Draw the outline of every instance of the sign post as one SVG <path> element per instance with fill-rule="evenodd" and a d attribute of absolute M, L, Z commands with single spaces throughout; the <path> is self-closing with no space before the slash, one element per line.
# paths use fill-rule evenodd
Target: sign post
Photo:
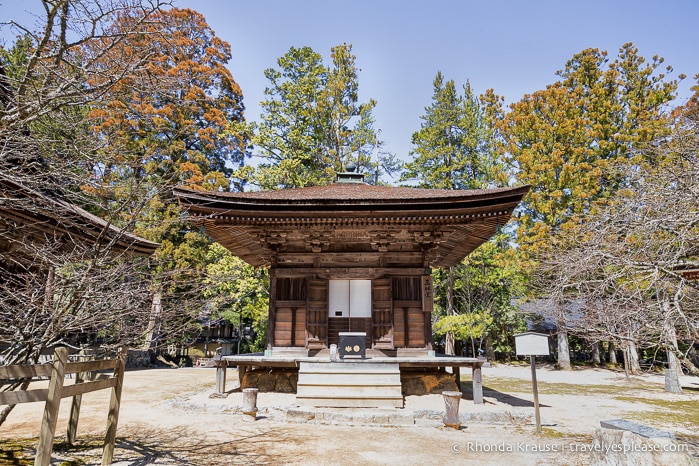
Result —
<path fill-rule="evenodd" d="M 537 383 L 536 374 L 536 355 L 549 355 L 549 348 L 548 335 L 534 332 L 527 332 L 515 335 L 516 353 L 519 356 L 530 356 L 530 360 L 532 379 L 533 393 L 535 410 L 536 432 L 541 435 L 541 425 Z"/>

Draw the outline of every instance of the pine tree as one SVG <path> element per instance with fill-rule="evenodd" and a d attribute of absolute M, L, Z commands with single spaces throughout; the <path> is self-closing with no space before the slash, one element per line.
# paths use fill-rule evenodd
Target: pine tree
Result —
<path fill-rule="evenodd" d="M 262 121 L 249 127 L 256 155 L 265 161 L 255 169 L 247 166 L 237 175 L 261 188 L 272 189 L 328 184 L 351 163 L 360 171 L 371 174 L 370 181 L 376 182 L 385 174 L 390 175 L 398 168 L 393 155 L 385 152 L 372 113 L 376 105 L 374 99 L 364 103 L 359 102 L 358 70 L 355 57 L 351 52 L 351 45 L 343 44 L 331 48 L 332 65 L 328 67 L 323 64 L 321 56 L 309 47 L 291 48 L 286 55 L 278 59 L 278 69 L 270 68 L 265 71 L 265 77 L 271 82 L 264 92 L 268 98 L 262 104 Z"/>
<path fill-rule="evenodd" d="M 655 162 L 637 155 L 640 148 L 669 131 L 669 119 L 664 106 L 673 99 L 678 81 L 669 80 L 658 69 L 664 60 L 656 56 L 648 65 L 631 43 L 620 48 L 619 57 L 610 63 L 605 52 L 589 48 L 574 56 L 558 74 L 562 79 L 544 89 L 525 96 L 512 106 L 499 127 L 511 165 L 517 167 L 516 178 L 519 183 L 531 185 L 530 193 L 523 202 L 519 219 L 518 238 L 524 252 L 534 258 L 546 252 L 552 246 L 551 236 L 569 231 L 589 213 L 593 205 L 611 198 L 627 182 L 617 169 L 623 166 Z M 561 302 L 550 311 L 559 322 L 559 366 L 570 369 L 566 315 Z"/>
<path fill-rule="evenodd" d="M 424 111 L 422 127 L 413 134 L 412 160 L 407 163 L 401 179 L 405 181 L 416 181 L 419 187 L 438 189 L 478 189 L 506 185 L 508 177 L 501 159 L 495 151 L 495 117 L 500 114 L 500 99 L 491 92 L 481 99 L 475 96 L 468 81 L 463 87 L 463 96 L 458 93 L 453 80 L 446 81 L 439 71 L 434 80 L 432 102 Z M 445 334 L 445 351 L 449 354 L 454 354 L 458 338 L 465 337 L 473 339 L 482 337 L 500 324 L 493 321 L 493 315 L 505 315 L 505 310 L 496 300 L 490 299 L 490 292 L 496 288 L 492 271 L 485 268 L 477 269 L 473 275 L 465 272 L 474 270 L 462 264 L 456 268 L 449 268 L 445 274 L 438 271 L 435 275 L 437 302 L 445 315 L 435 323 L 436 334 Z M 503 253 L 507 243 L 500 241 L 491 248 L 480 248 L 471 255 L 484 264 Z"/>
<path fill-rule="evenodd" d="M 445 82 L 441 72 L 438 72 L 433 83 L 434 89 L 431 105 L 425 109 L 425 113 L 421 118 L 423 122 L 420 129 L 413 134 L 412 141 L 414 148 L 411 152 L 412 160 L 405 165 L 405 170 L 401 178 L 403 181 L 416 180 L 419 186 L 440 189 L 469 189 L 491 187 L 501 183 L 504 168 L 499 158 L 493 151 L 491 133 L 493 126 L 479 100 L 473 93 L 468 82 L 463 86 L 463 95 L 458 95 L 453 79 Z"/>

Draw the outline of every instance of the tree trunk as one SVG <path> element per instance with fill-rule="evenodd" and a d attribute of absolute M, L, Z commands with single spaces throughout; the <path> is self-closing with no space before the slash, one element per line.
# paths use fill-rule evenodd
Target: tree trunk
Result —
<path fill-rule="evenodd" d="M 681 382 L 680 384 L 679 375 L 681 372 L 681 368 L 675 353 L 675 349 L 669 347 L 666 351 L 668 363 L 668 367 L 665 371 L 665 391 L 672 393 L 682 393 Z"/>
<path fill-rule="evenodd" d="M 677 356 L 677 352 L 679 352 L 677 341 L 676 332 L 674 327 L 666 323 L 667 347 L 666 351 L 668 366 L 665 372 L 665 390 L 672 393 L 682 393 L 681 385 L 679 380 L 679 376 L 682 372 Z"/>
<path fill-rule="evenodd" d="M 453 267 L 449 267 L 448 270 L 447 303 L 447 316 L 455 315 L 454 304 L 454 282 Z M 448 332 L 445 337 L 445 354 L 450 355 L 455 355 L 454 335 L 450 332 Z"/>
<path fill-rule="evenodd" d="M 625 360 L 628 365 L 628 369 L 631 374 L 636 375 L 641 374 L 641 369 L 638 354 L 636 347 L 635 342 L 631 340 L 628 343 L 626 350 L 626 356 Z"/>
<path fill-rule="evenodd" d="M 688 358 L 690 363 L 696 367 L 699 367 L 699 352 L 693 347 L 689 349 L 688 354 Z"/>
<path fill-rule="evenodd" d="M 491 337 L 487 336 L 486 336 L 484 344 L 486 357 L 489 360 L 495 360 L 495 355 L 494 348 L 493 346 Z"/>
<path fill-rule="evenodd" d="M 592 343 L 592 356 L 591 354 L 592 363 L 596 365 L 601 365 L 601 361 L 600 352 L 599 342 L 596 341 Z"/>
<path fill-rule="evenodd" d="M 559 322 L 557 335 L 558 345 L 558 363 L 559 369 L 564 370 L 572 370 L 570 359 L 568 336 L 567 332 L 564 327 Z"/>
<path fill-rule="evenodd" d="M 152 350 L 157 346 L 160 329 L 162 313 L 162 304 L 161 306 L 162 293 L 158 289 L 153 295 L 150 317 L 146 333 L 146 339 L 144 343 L 144 350 Z"/>
<path fill-rule="evenodd" d="M 616 347 L 614 343 L 613 342 L 609 342 L 608 351 L 608 359 L 610 364 L 614 364 L 614 365 L 618 364 L 616 353 Z"/>
<path fill-rule="evenodd" d="M 695 376 L 699 376 L 699 354 L 693 347 L 689 349 L 687 357 L 682 356 L 681 360 L 681 364 L 686 370 L 688 374 Z"/>

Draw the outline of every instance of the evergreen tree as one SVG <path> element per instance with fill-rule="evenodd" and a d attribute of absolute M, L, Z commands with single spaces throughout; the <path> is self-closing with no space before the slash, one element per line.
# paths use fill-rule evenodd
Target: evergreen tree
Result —
<path fill-rule="evenodd" d="M 446 81 L 439 71 L 433 83 L 434 89 L 431 105 L 425 109 L 421 129 L 413 134 L 412 160 L 406 164 L 401 180 L 416 180 L 420 187 L 438 189 L 478 189 L 506 185 L 508 179 L 503 162 L 495 150 L 495 119 L 501 112 L 501 100 L 491 92 L 480 99 L 475 96 L 468 82 L 463 86 L 463 96 L 458 93 L 453 80 Z M 499 279 L 490 267 L 474 267 L 464 264 L 475 263 L 486 264 L 503 255 L 511 246 L 502 238 L 507 234 L 499 231 L 500 240 L 476 250 L 459 266 L 435 273 L 436 302 L 439 318 L 434 326 L 436 335 L 445 335 L 445 350 L 449 355 L 456 352 L 459 339 L 480 339 L 489 333 L 490 338 L 485 343 L 490 349 L 493 339 L 499 342 L 500 338 L 494 330 L 500 328 L 504 315 L 511 315 L 510 294 L 515 288 L 498 288 Z"/>
<path fill-rule="evenodd" d="M 551 236 L 569 231 L 588 214 L 593 205 L 611 198 L 626 183 L 617 168 L 655 161 L 637 156 L 640 148 L 669 131 L 669 120 L 664 108 L 674 97 L 677 81 L 666 79 L 666 75 L 658 70 L 663 60 L 656 56 L 648 65 L 632 44 L 625 44 L 620 50 L 618 58 L 609 64 L 607 53 L 594 49 L 587 49 L 574 56 L 558 74 L 562 79 L 512 105 L 510 111 L 499 124 L 511 165 L 516 167 L 516 181 L 532 186 L 530 192 L 523 202 L 519 220 L 518 237 L 523 251 L 533 259 L 546 252 L 552 246 Z M 567 332 L 567 316 L 561 302 L 548 311 L 557 319 L 559 331 L 559 367 L 570 369 Z"/>
<path fill-rule="evenodd" d="M 267 69 L 264 76 L 271 82 L 264 92 L 269 98 L 261 103 L 263 112 L 261 122 L 248 127 L 257 156 L 265 161 L 256 168 L 246 167 L 238 173 L 239 177 L 265 189 L 296 187 L 327 184 L 333 181 L 336 173 L 344 171 L 351 162 L 361 171 L 371 173 L 374 183 L 385 174 L 390 175 L 398 168 L 393 155 L 385 152 L 372 113 L 376 105 L 374 99 L 360 104 L 359 93 L 358 70 L 355 63 L 356 58 L 351 52 L 351 45 L 343 44 L 331 48 L 332 66 L 326 67 L 322 62 L 322 56 L 308 47 L 298 48 L 292 47 L 286 55 L 278 59 L 278 69 Z"/>
<path fill-rule="evenodd" d="M 441 72 L 438 72 L 433 83 L 434 89 L 431 105 L 425 109 L 421 129 L 413 134 L 412 141 L 415 148 L 411 152 L 412 160 L 406 164 L 401 180 L 406 181 L 416 179 L 420 187 L 440 189 L 473 189 L 506 184 L 503 178 L 504 167 L 493 149 L 491 135 L 494 125 L 482 106 L 478 98 L 474 95 L 468 82 L 463 87 L 463 95 L 459 95 L 453 80 L 445 82 Z"/>

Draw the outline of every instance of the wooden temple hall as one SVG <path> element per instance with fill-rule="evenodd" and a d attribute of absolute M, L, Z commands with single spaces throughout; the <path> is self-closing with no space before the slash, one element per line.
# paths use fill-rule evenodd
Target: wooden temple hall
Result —
<path fill-rule="evenodd" d="M 361 174 L 344 172 L 333 185 L 255 192 L 205 192 L 176 188 L 175 193 L 191 220 L 204 226 L 207 235 L 253 266 L 269 268 L 271 285 L 269 315 L 268 350 L 264 356 L 226 356 L 231 364 L 240 367 L 297 367 L 304 362 L 326 363 L 334 360 L 334 349 L 338 347 L 339 361 L 348 361 L 350 356 L 360 356 L 364 363 L 391 361 L 403 367 L 455 367 L 479 368 L 482 362 L 472 358 L 434 358 L 431 327 L 433 306 L 432 269 L 456 265 L 510 219 L 513 211 L 529 189 L 524 187 L 477 190 L 438 190 L 366 185 Z M 303 377 L 300 372 L 298 390 L 300 395 Z M 353 338 L 350 346 L 342 338 Z"/>

